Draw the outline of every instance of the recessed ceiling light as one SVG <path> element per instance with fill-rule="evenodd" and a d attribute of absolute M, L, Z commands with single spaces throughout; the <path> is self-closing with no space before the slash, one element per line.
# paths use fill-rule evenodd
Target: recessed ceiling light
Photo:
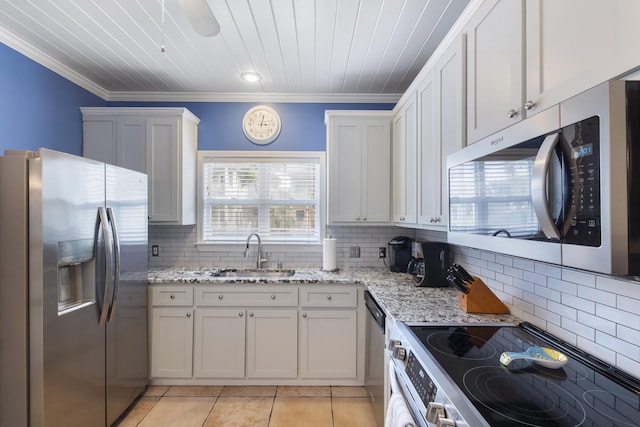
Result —
<path fill-rule="evenodd" d="M 241 78 L 248 82 L 253 83 L 257 82 L 261 80 L 261 75 L 255 72 L 245 72 L 241 74 Z"/>

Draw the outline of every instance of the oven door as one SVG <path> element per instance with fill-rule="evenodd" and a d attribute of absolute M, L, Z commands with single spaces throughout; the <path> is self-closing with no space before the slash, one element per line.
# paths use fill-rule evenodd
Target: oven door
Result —
<path fill-rule="evenodd" d="M 385 426 L 404 426 L 413 423 L 413 425 L 421 427 L 428 427 L 424 412 L 424 408 L 421 409 L 421 402 L 414 400 L 413 395 L 417 395 L 415 390 L 411 391 L 412 386 L 408 378 L 405 373 L 403 363 L 399 360 L 392 358 L 389 364 L 389 381 L 391 392 L 391 396 L 387 407 L 385 421 Z"/>

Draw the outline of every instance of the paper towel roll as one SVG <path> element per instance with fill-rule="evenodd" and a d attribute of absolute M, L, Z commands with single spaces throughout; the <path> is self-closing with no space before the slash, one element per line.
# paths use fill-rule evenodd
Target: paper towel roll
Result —
<path fill-rule="evenodd" d="M 324 238 L 323 241 L 323 265 L 322 270 L 327 271 L 332 271 L 336 269 L 336 238 Z"/>

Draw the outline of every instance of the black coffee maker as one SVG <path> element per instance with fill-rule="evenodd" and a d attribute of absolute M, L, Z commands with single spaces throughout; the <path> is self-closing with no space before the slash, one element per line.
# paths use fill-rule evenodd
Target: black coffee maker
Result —
<path fill-rule="evenodd" d="M 448 274 L 447 270 L 450 265 L 449 252 L 449 246 L 447 243 L 423 241 L 425 242 L 412 242 L 412 258 L 408 267 L 408 272 L 413 275 L 416 286 L 425 287 L 445 287 L 450 285 L 446 278 Z"/>
<path fill-rule="evenodd" d="M 396 236 L 388 244 L 389 266 L 391 272 L 407 272 L 408 266 L 411 260 L 411 246 L 413 241 L 411 238 L 403 236 Z"/>

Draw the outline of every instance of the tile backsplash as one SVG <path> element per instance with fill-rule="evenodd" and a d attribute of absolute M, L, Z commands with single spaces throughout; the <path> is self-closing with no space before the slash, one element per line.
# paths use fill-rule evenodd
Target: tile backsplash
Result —
<path fill-rule="evenodd" d="M 452 259 L 483 280 L 509 308 L 512 314 L 536 325 L 572 344 L 599 357 L 609 363 L 631 373 L 640 372 L 640 281 L 598 274 L 486 251 L 457 246 L 452 248 Z M 149 268 L 183 267 L 248 268 L 255 266 L 255 239 L 251 244 L 250 258 L 244 258 L 244 244 L 227 247 L 196 245 L 196 226 L 149 226 Z M 327 234 L 337 238 L 337 268 L 385 267 L 384 261 L 378 258 L 378 247 L 387 247 L 387 242 L 396 236 L 403 235 L 419 240 L 446 241 L 446 233 L 397 227 L 327 227 Z M 322 245 L 305 248 L 280 246 L 272 248 L 266 243 L 263 249 L 267 255 L 267 268 L 275 268 L 279 262 L 285 268 L 322 268 Z M 360 248 L 360 258 L 349 258 L 349 249 L 352 245 Z M 151 245 L 159 245 L 159 257 L 151 256 Z"/>
<path fill-rule="evenodd" d="M 253 267 L 256 262 L 256 240 L 252 239 L 250 246 L 250 257 L 244 258 L 245 244 L 237 244 L 226 247 L 194 244 L 197 239 L 195 226 L 149 226 L 149 268 L 184 267 L 245 268 Z M 385 267 L 385 260 L 378 258 L 378 248 L 385 247 L 392 238 L 400 235 L 415 238 L 415 230 L 392 226 L 384 227 L 337 226 L 327 227 L 326 235 L 336 237 L 336 255 L 338 268 Z M 267 243 L 263 245 L 263 253 L 266 253 L 267 268 L 275 268 L 280 262 L 284 268 L 304 267 L 309 268 L 322 268 L 322 244 L 308 247 L 277 245 L 272 246 Z M 354 246 L 360 247 L 360 258 L 349 258 L 349 249 Z M 441 240 L 444 233 L 426 232 L 429 240 Z M 152 245 L 158 245 L 159 256 L 151 256 Z"/>

